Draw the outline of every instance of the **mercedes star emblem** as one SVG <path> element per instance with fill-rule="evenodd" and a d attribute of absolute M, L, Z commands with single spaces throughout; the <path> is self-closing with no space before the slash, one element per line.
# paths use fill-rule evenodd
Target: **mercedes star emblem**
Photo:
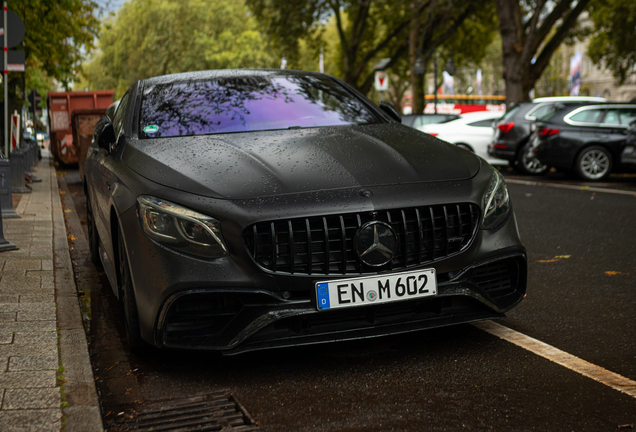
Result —
<path fill-rule="evenodd" d="M 389 224 L 379 221 L 370 221 L 361 226 L 356 235 L 354 241 L 356 252 L 360 260 L 365 264 L 372 267 L 377 267 L 382 266 L 390 262 L 394 257 L 397 245 L 397 238 L 394 230 Z"/>

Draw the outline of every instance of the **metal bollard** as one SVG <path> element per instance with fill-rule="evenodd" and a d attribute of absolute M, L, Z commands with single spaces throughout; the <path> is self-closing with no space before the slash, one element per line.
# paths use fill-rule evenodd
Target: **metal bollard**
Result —
<path fill-rule="evenodd" d="M 14 210 L 12 201 L 11 178 L 11 168 L 9 159 L 0 159 L 0 204 L 2 217 L 3 219 L 16 218 L 22 217 Z"/>
<path fill-rule="evenodd" d="M 0 218 L 0 252 L 5 251 L 16 250 L 20 249 L 18 247 L 8 241 L 4 238 L 2 218 Z"/>
<path fill-rule="evenodd" d="M 11 152 L 10 160 L 11 166 L 11 187 L 13 193 L 30 193 L 32 190 L 25 185 L 24 153 L 18 149 Z"/>

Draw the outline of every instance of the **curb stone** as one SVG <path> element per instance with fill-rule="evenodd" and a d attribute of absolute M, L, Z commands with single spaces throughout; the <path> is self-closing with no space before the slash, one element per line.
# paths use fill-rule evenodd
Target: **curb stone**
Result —
<path fill-rule="evenodd" d="M 64 392 L 66 405 L 62 409 L 65 420 L 64 430 L 68 432 L 79 431 L 84 432 L 103 431 L 101 413 L 90 360 L 87 341 L 82 319 L 76 285 L 73 275 L 73 270 L 69 250 L 66 227 L 56 172 L 51 159 L 51 192 L 52 200 L 55 291 L 56 298 L 60 361 L 64 369 L 62 373 L 64 380 Z"/>

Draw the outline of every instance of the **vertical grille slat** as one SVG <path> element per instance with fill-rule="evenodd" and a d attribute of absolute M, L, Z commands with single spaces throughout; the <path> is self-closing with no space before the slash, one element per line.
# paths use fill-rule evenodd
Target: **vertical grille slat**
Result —
<path fill-rule="evenodd" d="M 472 241 L 478 228 L 480 210 L 477 205 L 465 203 L 397 209 L 374 212 L 365 212 L 261 222 L 251 225 L 244 230 L 243 237 L 247 251 L 258 266 L 267 271 L 281 274 L 332 275 L 360 274 L 397 269 L 404 269 L 439 260 L 463 251 Z M 358 259 L 354 243 L 358 228 L 373 220 L 386 223 L 394 228 L 398 243 L 393 260 L 381 269 L 367 267 Z"/>
<path fill-rule="evenodd" d="M 346 229 L 343 215 L 339 217 L 340 222 L 341 234 L 341 247 L 342 261 L 341 266 L 342 264 L 342 269 L 341 274 L 347 274 L 347 258 L 346 253 L 347 249 L 346 238 Z"/>
<path fill-rule="evenodd" d="M 290 271 L 293 275 L 294 272 L 295 262 L 295 253 L 294 246 L 295 244 L 294 239 L 294 235 L 293 231 L 292 220 L 288 221 L 288 237 L 289 261 Z"/>
<path fill-rule="evenodd" d="M 323 226 L 324 234 L 324 241 L 323 239 L 324 247 L 324 274 L 328 275 L 330 273 L 329 258 L 330 254 L 329 241 L 329 230 L 327 221 L 326 217 L 322 217 Z"/>
<path fill-rule="evenodd" d="M 277 246 L 275 243 L 276 236 L 276 232 L 275 223 L 271 221 L 271 238 L 275 240 L 270 244 L 272 244 L 271 249 L 271 264 L 272 268 L 271 270 L 275 272 L 277 269 Z"/>

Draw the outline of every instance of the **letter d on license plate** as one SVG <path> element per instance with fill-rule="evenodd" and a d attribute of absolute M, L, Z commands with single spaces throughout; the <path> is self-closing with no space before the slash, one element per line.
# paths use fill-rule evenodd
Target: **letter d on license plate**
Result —
<path fill-rule="evenodd" d="M 435 268 L 415 271 L 387 275 L 363 277 L 321 282 L 316 282 L 316 297 L 318 310 L 358 306 L 408 300 L 437 295 L 436 275 Z"/>

